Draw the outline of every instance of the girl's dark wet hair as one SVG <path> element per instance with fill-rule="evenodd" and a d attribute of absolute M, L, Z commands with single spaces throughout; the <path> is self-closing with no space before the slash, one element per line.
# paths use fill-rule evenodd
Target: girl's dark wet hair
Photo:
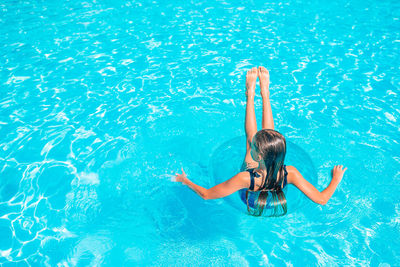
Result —
<path fill-rule="evenodd" d="M 259 193 L 257 201 L 254 209 L 250 208 L 248 204 L 248 193 L 246 192 L 247 207 L 248 211 L 251 215 L 258 216 L 262 215 L 267 202 L 268 195 L 271 194 L 272 200 L 270 204 L 273 208 L 271 214 L 266 215 L 276 217 L 285 215 L 287 212 L 286 198 L 282 188 L 284 177 L 284 172 L 283 168 L 286 151 L 286 141 L 283 135 L 277 131 L 270 129 L 263 129 L 256 133 L 253 140 L 255 149 L 259 153 L 266 168 L 267 174 L 260 188 L 258 189 Z M 278 173 L 280 174 L 278 178 Z"/>

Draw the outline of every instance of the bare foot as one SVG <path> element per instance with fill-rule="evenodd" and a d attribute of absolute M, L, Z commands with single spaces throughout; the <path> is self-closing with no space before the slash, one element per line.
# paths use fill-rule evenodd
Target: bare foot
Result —
<path fill-rule="evenodd" d="M 269 97 L 269 73 L 267 69 L 265 67 L 261 66 L 258 69 L 258 74 L 260 85 L 260 92 L 263 98 L 264 97 Z"/>
<path fill-rule="evenodd" d="M 253 67 L 253 68 L 248 71 L 247 70 L 246 79 L 246 96 L 250 97 L 254 97 L 255 95 L 255 89 L 258 72 L 257 68 L 255 67 Z"/>

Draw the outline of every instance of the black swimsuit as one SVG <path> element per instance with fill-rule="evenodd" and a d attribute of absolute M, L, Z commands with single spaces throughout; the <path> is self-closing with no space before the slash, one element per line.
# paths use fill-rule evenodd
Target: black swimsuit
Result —
<path fill-rule="evenodd" d="M 251 208 L 255 208 L 260 191 L 251 191 L 255 189 L 254 188 L 255 184 L 254 177 L 260 177 L 260 175 L 255 172 L 254 173 L 255 168 L 251 169 L 246 170 L 250 173 L 250 185 L 249 189 L 244 188 L 238 191 L 241 199 L 247 206 L 246 193 L 248 190 L 248 203 Z M 284 172 L 283 189 L 287 184 L 287 177 L 288 173 L 286 169 L 286 165 L 283 165 Z M 266 209 L 272 209 L 273 207 L 271 204 L 271 194 L 269 194 L 266 205 L 265 206 Z"/>
<path fill-rule="evenodd" d="M 258 173 L 254 172 L 255 168 L 251 169 L 246 170 L 250 173 L 250 185 L 249 189 L 253 191 L 254 189 L 255 184 L 254 177 L 260 177 L 260 175 Z M 286 186 L 287 182 L 287 177 L 288 173 L 286 169 L 286 165 L 283 165 L 284 173 L 283 189 Z"/>

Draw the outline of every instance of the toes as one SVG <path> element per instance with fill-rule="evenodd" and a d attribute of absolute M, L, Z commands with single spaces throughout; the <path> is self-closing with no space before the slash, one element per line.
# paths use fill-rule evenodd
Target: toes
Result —
<path fill-rule="evenodd" d="M 260 71 L 263 72 L 267 72 L 267 69 L 265 67 L 261 66 L 260 67 Z"/>
<path fill-rule="evenodd" d="M 257 67 L 255 67 L 251 68 L 251 69 L 247 71 L 246 76 L 246 78 L 250 76 L 257 75 L 258 72 Z"/>

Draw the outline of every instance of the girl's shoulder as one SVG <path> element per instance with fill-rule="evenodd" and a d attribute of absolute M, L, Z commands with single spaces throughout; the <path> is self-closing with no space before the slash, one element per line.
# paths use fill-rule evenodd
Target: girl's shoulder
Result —
<path fill-rule="evenodd" d="M 286 165 L 286 169 L 288 174 L 287 177 L 287 182 L 288 184 L 292 184 L 294 180 L 300 174 L 298 170 L 294 166 Z"/>
<path fill-rule="evenodd" d="M 251 181 L 250 176 L 250 172 L 253 170 L 251 169 L 245 169 L 247 170 L 243 170 L 237 174 L 238 178 L 240 179 L 243 186 L 243 187 L 247 188 L 250 187 Z"/>

